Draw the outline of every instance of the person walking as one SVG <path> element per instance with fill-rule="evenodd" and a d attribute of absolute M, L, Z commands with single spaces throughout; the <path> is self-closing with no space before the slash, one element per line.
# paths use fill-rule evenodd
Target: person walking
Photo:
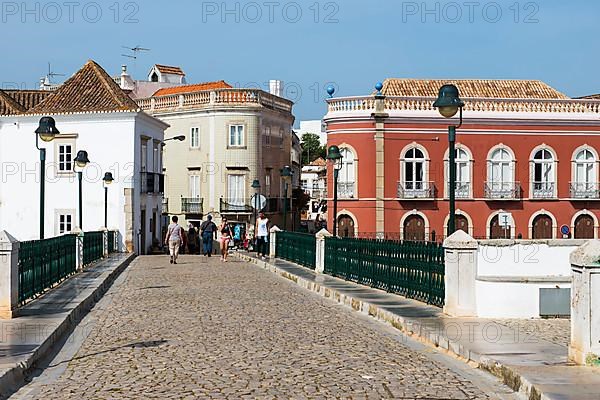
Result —
<path fill-rule="evenodd" d="M 177 264 L 177 260 L 179 253 L 180 248 L 182 244 L 183 230 L 178 223 L 178 217 L 173 215 L 172 219 L 172 223 L 169 225 L 165 239 L 165 245 L 168 245 L 170 254 L 170 264 Z"/>
<path fill-rule="evenodd" d="M 264 260 L 267 255 L 267 248 L 269 231 L 268 226 L 269 222 L 268 218 L 266 218 L 264 213 L 260 211 L 259 216 L 256 222 L 256 228 L 255 226 L 257 249 L 257 255 Z"/>
<path fill-rule="evenodd" d="M 197 233 L 196 229 L 193 224 L 190 223 L 188 227 L 189 228 L 187 234 L 187 242 L 188 254 L 192 255 L 196 254 L 197 250 L 196 247 L 197 241 L 196 237 Z"/>
<path fill-rule="evenodd" d="M 220 245 L 222 257 L 221 255 L 221 261 L 227 262 L 229 242 L 233 236 L 231 228 L 226 218 L 222 217 L 222 223 L 219 228 L 219 230 L 221 233 Z"/>
<path fill-rule="evenodd" d="M 206 221 L 203 222 L 200 227 L 202 241 L 202 245 L 203 255 L 206 256 L 211 257 L 213 250 L 213 237 L 215 241 L 217 238 L 217 233 L 218 229 L 216 225 L 212 220 L 213 216 L 209 214 Z"/>

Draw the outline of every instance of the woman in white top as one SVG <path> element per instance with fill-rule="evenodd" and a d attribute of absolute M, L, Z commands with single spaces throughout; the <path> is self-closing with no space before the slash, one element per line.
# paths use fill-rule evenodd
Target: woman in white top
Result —
<path fill-rule="evenodd" d="M 169 225 L 165 239 L 165 245 L 169 245 L 170 257 L 170 264 L 177 264 L 177 258 L 179 254 L 179 250 L 182 243 L 182 229 L 178 222 L 178 217 L 173 215 L 172 220 L 172 224 Z"/>
<path fill-rule="evenodd" d="M 267 248 L 269 232 L 268 226 L 269 222 L 268 218 L 266 218 L 263 212 L 260 212 L 259 217 L 256 222 L 255 233 L 256 231 L 256 238 L 257 254 L 264 259 L 267 255 Z"/>

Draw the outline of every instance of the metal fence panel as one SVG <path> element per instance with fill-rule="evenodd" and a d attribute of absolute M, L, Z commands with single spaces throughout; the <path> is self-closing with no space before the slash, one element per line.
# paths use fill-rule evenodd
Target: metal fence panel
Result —
<path fill-rule="evenodd" d="M 96 261 L 101 259 L 104 255 L 103 231 L 95 231 L 93 232 L 85 232 L 83 239 L 83 264 L 88 265 Z"/>
<path fill-rule="evenodd" d="M 288 260 L 311 269 L 315 269 L 316 265 L 316 237 L 311 234 L 298 233 L 294 232 L 281 231 L 276 233 L 276 251 L 277 257 Z"/>
<path fill-rule="evenodd" d="M 18 299 L 21 304 L 27 300 L 35 297 L 41 294 L 70 275 L 76 272 L 77 267 L 76 254 L 76 235 L 65 235 L 58 237 L 49 239 L 23 242 L 20 243 L 18 267 L 19 275 L 19 286 Z"/>
<path fill-rule="evenodd" d="M 333 276 L 397 294 L 441 307 L 444 305 L 445 290 L 444 275 L 445 271 L 444 260 L 444 250 L 440 243 L 424 242 L 395 241 L 370 239 L 335 238 L 325 238 L 325 261 L 324 272 Z"/>

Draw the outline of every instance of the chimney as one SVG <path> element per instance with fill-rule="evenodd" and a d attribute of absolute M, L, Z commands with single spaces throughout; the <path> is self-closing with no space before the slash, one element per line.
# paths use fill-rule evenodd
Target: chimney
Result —
<path fill-rule="evenodd" d="M 122 65 L 121 68 L 122 68 L 120 84 L 121 89 L 126 89 L 127 83 L 127 79 L 128 75 L 127 70 L 127 65 Z"/>
<path fill-rule="evenodd" d="M 284 82 L 280 80 L 270 80 L 269 83 L 269 93 L 279 97 L 283 97 Z"/>

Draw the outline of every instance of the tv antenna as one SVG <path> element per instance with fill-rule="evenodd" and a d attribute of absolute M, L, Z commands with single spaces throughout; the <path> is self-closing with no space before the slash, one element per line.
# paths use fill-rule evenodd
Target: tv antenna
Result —
<path fill-rule="evenodd" d="M 137 59 L 140 52 L 149 51 L 150 51 L 150 49 L 141 47 L 139 45 L 134 47 L 122 46 L 122 48 L 126 49 L 132 52 L 132 54 L 122 54 L 122 56 L 136 60 Z"/>
<path fill-rule="evenodd" d="M 52 84 L 52 80 L 54 77 L 65 76 L 65 74 L 57 73 L 53 72 L 51 67 L 51 63 L 49 61 L 48 64 L 48 71 L 47 75 L 48 83 L 51 84 Z"/>

